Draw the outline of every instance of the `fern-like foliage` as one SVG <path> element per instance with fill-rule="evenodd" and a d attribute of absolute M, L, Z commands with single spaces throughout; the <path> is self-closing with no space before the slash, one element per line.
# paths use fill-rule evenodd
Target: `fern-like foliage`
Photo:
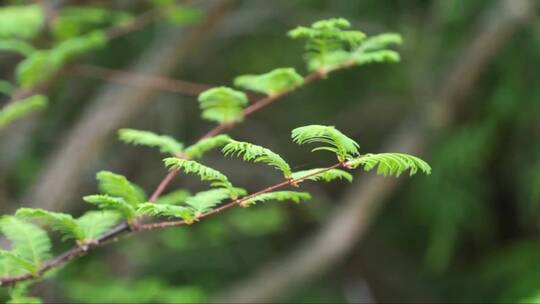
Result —
<path fill-rule="evenodd" d="M 212 88 L 201 93 L 198 98 L 202 112 L 202 118 L 211 121 L 219 123 L 230 123 L 240 121 L 243 119 L 243 108 L 247 105 L 248 101 L 246 94 L 242 92 L 226 87 L 218 87 L 216 88 Z"/>
<path fill-rule="evenodd" d="M 166 194 L 159 197 L 155 202 L 156 204 L 173 205 L 178 205 L 185 202 L 185 201 L 190 195 L 189 191 L 184 190 L 180 189 L 182 190 L 177 190 Z"/>
<path fill-rule="evenodd" d="M 213 189 L 205 191 L 200 192 L 186 199 L 185 204 L 191 207 L 195 212 L 197 216 L 210 211 L 221 202 L 226 199 L 231 198 L 230 190 L 226 189 Z M 237 196 L 242 196 L 247 193 L 245 189 L 239 188 L 235 188 L 235 192 Z"/>
<path fill-rule="evenodd" d="M 300 26 L 288 32 L 289 37 L 296 39 L 303 39 L 307 40 L 305 48 L 307 52 L 305 56 L 307 61 L 309 70 L 329 70 L 349 60 L 350 54 L 350 50 L 356 48 L 367 35 L 359 31 L 353 31 L 345 30 L 351 27 L 350 23 L 346 19 L 340 18 L 334 18 L 332 19 L 323 20 L 313 23 L 309 28 Z"/>
<path fill-rule="evenodd" d="M 183 219 L 187 223 L 193 223 L 195 219 L 195 215 L 192 209 L 187 207 L 181 206 L 162 204 L 149 203 L 141 204 L 137 210 L 137 215 L 159 216 L 163 216 L 175 218 L 179 218 Z"/>
<path fill-rule="evenodd" d="M 140 188 L 134 184 L 128 181 L 126 177 L 109 171 L 99 171 L 96 176 L 99 183 L 99 187 L 101 192 L 109 195 L 113 197 L 119 197 L 124 199 L 124 201 L 134 207 L 141 203 L 146 202 L 146 196 Z"/>
<path fill-rule="evenodd" d="M 77 222 L 71 215 L 63 213 L 55 212 L 48 211 L 43 209 L 21 208 L 16 212 L 15 216 L 21 218 L 41 218 L 45 220 L 54 230 L 58 231 L 63 234 L 64 240 L 68 239 L 73 238 L 80 241 L 85 239 L 84 232 L 80 228 Z"/>
<path fill-rule="evenodd" d="M 83 200 L 88 203 L 96 205 L 101 209 L 112 210 L 118 211 L 129 223 L 135 218 L 136 214 L 136 206 L 141 204 L 133 205 L 126 202 L 124 198 L 118 197 L 114 197 L 107 195 L 89 195 L 83 197 Z"/>
<path fill-rule="evenodd" d="M 258 75 L 243 75 L 235 78 L 234 82 L 235 86 L 245 89 L 269 95 L 273 95 L 292 90 L 297 87 L 302 85 L 304 81 L 303 77 L 296 72 L 293 68 L 278 68 L 264 74 Z"/>
<path fill-rule="evenodd" d="M 37 34 L 38 34 L 44 23 L 45 19 L 42 8 L 38 5 L 21 5 L 19 6 L 5 6 L 0 8 L 0 38 L 17 38 L 28 39 L 32 38 Z"/>
<path fill-rule="evenodd" d="M 58 44 L 51 49 L 35 51 L 18 65 L 15 72 L 18 84 L 25 89 L 42 83 L 47 80 L 72 58 L 90 51 L 103 47 L 106 43 L 107 39 L 105 34 L 99 30 L 94 32 L 63 41 Z"/>
<path fill-rule="evenodd" d="M 63 234 L 63 240 L 71 239 L 72 238 L 78 241 L 79 244 L 84 244 L 92 241 L 110 228 L 117 222 L 119 218 L 117 213 L 107 212 L 88 212 L 79 218 L 77 220 L 68 214 L 53 212 L 41 209 L 22 208 L 16 211 L 16 217 L 25 218 L 40 218 L 45 220 L 53 229 Z"/>
<path fill-rule="evenodd" d="M 42 304 L 43 302 L 38 298 L 32 297 L 28 295 L 29 289 L 33 282 L 19 282 L 9 290 L 9 294 L 10 298 L 5 304 Z"/>
<path fill-rule="evenodd" d="M 195 161 L 182 159 L 174 157 L 170 157 L 163 160 L 166 167 L 170 170 L 182 170 L 186 173 L 194 173 L 199 176 L 202 181 L 212 181 L 211 186 L 219 187 L 223 187 L 228 189 L 234 194 L 234 189 L 226 176 L 220 172 L 214 169 L 210 168 Z"/>
<path fill-rule="evenodd" d="M 396 33 L 385 33 L 370 37 L 363 41 L 361 45 L 357 49 L 352 52 L 352 57 L 358 65 L 362 65 L 371 63 L 394 62 L 400 62 L 400 56 L 398 52 L 388 49 L 391 45 L 398 45 L 402 43 L 402 36 Z"/>
<path fill-rule="evenodd" d="M 408 170 L 411 176 L 420 171 L 426 174 L 431 174 L 431 168 L 428 163 L 417 157 L 411 155 L 399 153 L 382 153 L 380 154 L 366 154 L 360 157 L 351 160 L 347 162 L 347 165 L 353 169 L 362 166 L 365 171 L 369 171 L 377 167 L 377 174 L 385 176 L 394 176 L 399 177 L 404 172 Z"/>
<path fill-rule="evenodd" d="M 81 241 L 83 244 L 92 242 L 97 239 L 112 228 L 116 224 L 117 224 L 120 218 L 118 212 L 108 211 L 89 211 L 76 219 L 78 225 L 83 233 L 84 237 Z"/>
<path fill-rule="evenodd" d="M 0 110 L 0 128 L 4 127 L 11 122 L 32 112 L 38 110 L 45 108 L 47 105 L 47 98 L 42 95 L 36 95 L 20 100 L 11 103 L 1 109 Z"/>
<path fill-rule="evenodd" d="M 256 145 L 250 143 L 231 140 L 222 150 L 225 156 L 233 156 L 242 157 L 242 159 L 246 161 L 261 162 L 269 165 L 281 171 L 285 178 L 289 178 L 292 174 L 291 169 L 288 163 L 280 156 L 274 152 L 266 148 Z"/>
<path fill-rule="evenodd" d="M 175 140 L 173 137 L 165 135 L 159 135 L 152 132 L 125 128 L 118 131 L 119 139 L 127 144 L 140 145 L 159 148 L 160 152 L 164 153 L 168 153 L 174 155 L 181 153 L 183 149 L 183 144 Z"/>
<path fill-rule="evenodd" d="M 253 205 L 260 202 L 273 201 L 292 201 L 296 203 L 301 203 L 299 202 L 310 200 L 311 196 L 308 192 L 286 191 L 276 191 L 274 192 L 270 192 L 261 194 L 248 199 L 242 202 L 241 205 L 245 207 Z"/>
<path fill-rule="evenodd" d="M 312 151 L 326 150 L 335 153 L 339 161 L 341 162 L 359 155 L 359 145 L 352 139 L 348 137 L 332 126 L 314 125 L 310 125 L 308 126 L 300 127 L 292 130 L 292 138 L 294 142 L 300 145 L 314 143 L 321 143 L 325 145 L 323 146 L 315 148 Z"/>
<path fill-rule="evenodd" d="M 288 33 L 291 38 L 296 39 L 306 39 L 306 58 L 309 70 L 317 70 L 325 72 L 334 70 L 342 65 L 361 65 L 371 63 L 394 62 L 398 62 L 400 59 L 399 53 L 388 48 L 392 45 L 401 44 L 402 40 L 399 34 L 391 33 L 387 33 L 367 38 L 362 32 L 346 30 L 350 27 L 350 23 L 346 20 L 342 18 L 323 20 L 313 23 L 311 27 L 298 27 Z"/>
<path fill-rule="evenodd" d="M 291 177 L 295 180 L 301 179 L 315 181 L 322 181 L 329 182 L 335 180 L 344 180 L 352 182 L 353 176 L 349 173 L 343 170 L 337 169 L 331 169 L 323 172 L 319 172 L 324 168 L 316 168 L 312 169 L 294 172 Z"/>
<path fill-rule="evenodd" d="M 213 149 L 222 147 L 228 143 L 232 139 L 227 135 L 221 134 L 223 135 L 219 135 L 201 140 L 185 149 L 184 153 L 188 158 L 193 159 L 198 159 L 202 157 L 205 153 Z"/>
<path fill-rule="evenodd" d="M 12 264 L 10 268 L 14 268 L 16 273 L 23 270 L 35 273 L 43 263 L 45 261 L 50 258 L 51 242 L 46 232 L 42 229 L 34 224 L 28 223 L 11 216 L 5 216 L 0 221 L 0 228 L 3 233 L 11 243 L 12 249 L 7 253 L 3 251 L 4 258 L 8 259 L 8 263 Z"/>

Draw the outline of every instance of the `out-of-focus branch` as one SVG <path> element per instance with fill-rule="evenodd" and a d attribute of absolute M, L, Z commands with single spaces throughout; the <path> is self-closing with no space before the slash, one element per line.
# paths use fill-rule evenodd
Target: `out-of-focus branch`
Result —
<path fill-rule="evenodd" d="M 166 91 L 190 95 L 197 95 L 203 91 L 208 89 L 212 86 L 209 85 L 174 79 L 161 76 L 140 73 L 128 71 L 118 70 L 95 66 L 79 64 L 75 64 L 70 66 L 65 72 L 70 74 L 99 79 L 137 87 L 145 87 L 153 89 Z"/>
<path fill-rule="evenodd" d="M 235 285 L 230 289 L 216 296 L 217 302 L 246 303 L 268 302 L 283 295 L 298 285 L 329 269 L 349 252 L 364 235 L 383 204 L 401 184 L 402 180 L 385 179 L 374 176 L 359 178 L 346 194 L 341 205 L 318 232 L 295 249 L 288 255 L 269 264 L 258 270 L 254 275 Z M 408 118 L 384 146 L 386 150 L 420 154 L 428 147 L 430 127 L 443 128 L 448 126 L 463 99 L 470 91 L 479 78 L 482 72 L 500 49 L 522 25 L 531 19 L 534 2 L 526 0 L 503 0 L 498 7 L 496 14 L 490 14 L 490 18 L 480 24 L 472 38 L 463 51 L 456 56 L 456 61 L 434 97 L 423 112 L 421 121 L 415 117 Z"/>
<path fill-rule="evenodd" d="M 65 209 L 65 205 L 71 196 L 78 183 L 77 175 L 86 169 L 95 159 L 102 144 L 108 136 L 112 135 L 120 126 L 142 110 L 151 102 L 157 91 L 147 87 L 129 88 L 113 86 L 106 86 L 96 98 L 84 112 L 81 118 L 68 134 L 59 150 L 54 152 L 46 164 L 35 185 L 23 200 L 34 207 L 39 207 L 54 210 Z M 187 30 L 175 30 L 159 36 L 161 37 L 145 54 L 134 68 L 145 73 L 164 75 L 170 74 L 187 53 L 199 45 L 224 16 L 233 0 L 212 1 L 211 7 L 206 19 L 202 23 L 186 33 Z"/>

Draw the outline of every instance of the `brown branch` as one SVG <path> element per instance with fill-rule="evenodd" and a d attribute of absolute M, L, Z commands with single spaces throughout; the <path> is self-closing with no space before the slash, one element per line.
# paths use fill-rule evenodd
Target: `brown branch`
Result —
<path fill-rule="evenodd" d="M 197 95 L 211 87 L 210 85 L 203 84 L 174 79 L 155 75 L 118 70 L 95 66 L 80 64 L 75 64 L 66 69 L 66 73 L 105 80 L 133 86 L 142 87 L 190 95 Z"/>
<path fill-rule="evenodd" d="M 179 221 L 168 221 L 148 224 L 138 225 L 134 231 L 125 223 L 120 224 L 104 235 L 92 242 L 81 246 L 76 246 L 47 262 L 38 270 L 36 274 L 29 273 L 10 277 L 0 278 L 0 286 L 11 286 L 19 282 L 30 280 L 42 275 L 50 270 L 55 268 L 80 256 L 84 255 L 90 250 L 106 244 L 113 240 L 124 232 L 124 236 L 131 235 L 144 231 L 156 230 L 188 224 L 185 220 Z M 254 193 L 232 201 L 213 210 L 205 213 L 197 217 L 197 221 L 215 215 L 233 207 L 238 206 L 247 201 L 259 195 L 270 192 L 274 190 L 293 185 L 295 186 L 313 176 L 340 167 L 347 167 L 345 163 L 340 162 L 333 165 L 297 179 L 289 179 Z"/>

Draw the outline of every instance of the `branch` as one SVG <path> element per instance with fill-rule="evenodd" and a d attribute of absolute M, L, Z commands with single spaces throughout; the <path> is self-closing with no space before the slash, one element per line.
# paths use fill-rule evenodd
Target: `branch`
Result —
<path fill-rule="evenodd" d="M 172 92 L 190 95 L 197 95 L 211 87 L 210 85 L 203 84 L 174 79 L 161 76 L 112 69 L 90 65 L 78 64 L 70 66 L 66 71 L 67 73 L 87 77 L 96 78 L 128 85 Z"/>
<path fill-rule="evenodd" d="M 136 229 L 132 229 L 125 223 L 120 224 L 107 233 L 88 245 L 82 246 L 76 246 L 47 262 L 34 274 L 30 273 L 9 277 L 0 278 L 0 286 L 11 286 L 17 283 L 34 279 L 57 267 L 78 257 L 84 255 L 92 249 L 105 245 L 117 237 L 122 234 L 126 236 L 145 231 L 156 230 L 189 224 L 182 220 L 180 221 L 168 221 L 149 224 L 144 224 L 135 226 Z M 274 185 L 268 187 L 254 193 L 232 201 L 204 214 L 200 215 L 196 221 L 215 215 L 233 207 L 239 206 L 244 202 L 261 194 L 270 192 L 274 190 L 293 185 L 297 186 L 300 183 L 315 175 L 340 167 L 347 168 L 346 164 L 342 163 L 337 163 L 333 165 L 297 179 L 289 179 Z"/>

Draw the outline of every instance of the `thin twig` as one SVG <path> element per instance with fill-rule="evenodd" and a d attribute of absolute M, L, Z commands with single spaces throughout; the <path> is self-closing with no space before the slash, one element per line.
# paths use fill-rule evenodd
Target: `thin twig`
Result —
<path fill-rule="evenodd" d="M 179 93 L 190 95 L 197 95 L 211 87 L 210 85 L 203 84 L 174 79 L 161 76 L 118 70 L 90 65 L 78 64 L 70 65 L 66 71 L 67 73 L 94 78 L 140 87 L 146 87 L 154 89 Z"/>

